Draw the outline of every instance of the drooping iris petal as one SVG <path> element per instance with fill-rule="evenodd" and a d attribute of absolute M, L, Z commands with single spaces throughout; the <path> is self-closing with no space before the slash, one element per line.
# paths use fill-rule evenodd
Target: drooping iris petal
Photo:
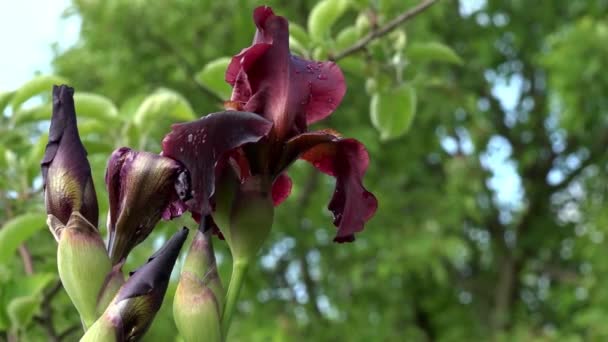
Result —
<path fill-rule="evenodd" d="M 188 229 L 184 228 L 167 241 L 164 246 L 150 257 L 148 262 L 135 271 L 121 288 L 102 316 L 86 334 L 83 340 L 97 340 L 94 336 L 103 335 L 107 329 L 115 335 L 117 341 L 132 341 L 139 340 L 148 329 L 161 306 L 166 292 L 173 267 L 188 234 Z"/>
<path fill-rule="evenodd" d="M 108 164 L 106 179 L 110 202 L 110 210 L 108 223 L 109 237 L 109 251 L 113 265 L 126 258 L 131 250 L 148 236 L 161 217 L 177 198 L 175 184 L 178 178 L 183 172 L 183 166 L 173 159 L 151 153 L 134 151 L 128 148 L 122 147 L 113 153 Z"/>
<path fill-rule="evenodd" d="M 87 153 L 80 139 L 78 131 L 73 97 L 74 89 L 65 85 L 53 86 L 53 109 L 48 141 L 41 164 L 47 213 L 56 216 L 63 224 L 67 223 L 73 211 L 79 211 L 93 226 L 97 227 L 98 221 L 98 205 L 89 163 L 87 159 Z"/>
<path fill-rule="evenodd" d="M 286 150 L 293 156 L 301 153 L 300 157 L 311 163 L 320 171 L 336 178 L 336 187 L 328 208 L 334 214 L 334 223 L 339 229 L 334 241 L 339 242 L 348 242 L 354 240 L 354 234 L 363 230 L 365 224 L 373 215 L 377 208 L 377 200 L 374 195 L 363 187 L 362 180 L 369 163 L 369 156 L 364 146 L 355 139 L 343 139 L 327 132 L 310 132 L 295 137 L 287 142 Z"/>
<path fill-rule="evenodd" d="M 286 174 L 282 173 L 275 179 L 272 185 L 271 194 L 274 206 L 278 206 L 285 200 L 289 197 L 292 187 L 292 181 L 290 177 Z"/>
<path fill-rule="evenodd" d="M 254 19 L 257 29 L 252 46 L 243 50 L 233 58 L 226 72 L 226 81 L 233 86 L 232 102 L 242 103 L 242 110 L 257 113 L 273 121 L 275 134 L 280 140 L 292 132 L 306 132 L 306 125 L 322 119 L 331 114 L 340 103 L 346 90 L 343 74 L 335 63 L 310 61 L 292 56 L 289 50 L 288 22 L 282 17 L 276 16 L 269 7 L 261 6 L 254 11 Z"/>
<path fill-rule="evenodd" d="M 191 179 L 191 199 L 185 201 L 189 209 L 195 213 L 206 215 L 211 213 L 209 198 L 213 195 L 215 188 L 215 166 L 225 153 L 244 144 L 256 142 L 266 136 L 272 127 L 272 123 L 257 115 L 252 113 L 232 111 L 210 114 L 200 119 L 187 123 L 172 125 L 172 131 L 163 139 L 163 155 L 177 160 L 183 164 L 189 171 Z"/>

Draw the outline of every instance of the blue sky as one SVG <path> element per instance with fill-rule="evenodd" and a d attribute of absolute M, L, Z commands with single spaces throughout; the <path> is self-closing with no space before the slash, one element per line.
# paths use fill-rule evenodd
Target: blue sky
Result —
<path fill-rule="evenodd" d="M 72 17 L 65 19 L 61 18 L 63 12 L 70 5 L 70 0 L 22 0 L 18 1 L 0 1 L 0 41 L 5 48 L 0 56 L 0 91 L 14 89 L 30 79 L 38 71 L 45 73 L 50 71 L 50 62 L 53 56 L 51 45 L 56 42 L 63 49 L 73 44 L 78 38 L 80 23 L 78 18 Z"/>

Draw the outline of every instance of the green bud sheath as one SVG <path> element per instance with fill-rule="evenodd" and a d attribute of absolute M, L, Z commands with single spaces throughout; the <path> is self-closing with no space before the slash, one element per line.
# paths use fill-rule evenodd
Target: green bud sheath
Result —
<path fill-rule="evenodd" d="M 85 330 L 94 323 L 97 318 L 97 299 L 106 277 L 111 269 L 111 264 L 104 244 L 96 228 L 78 212 L 73 212 L 70 217 L 66 226 L 61 226 L 58 219 L 49 214 L 48 222 L 49 226 L 58 240 L 58 250 L 57 259 L 59 275 L 64 288 L 78 311 L 84 325 Z"/>
<path fill-rule="evenodd" d="M 98 316 L 101 316 L 113 299 L 116 294 L 120 288 L 125 282 L 124 276 L 121 269 L 123 264 L 124 263 L 120 263 L 114 266 L 113 265 L 111 272 L 106 276 L 104 284 L 98 296 L 97 305 L 97 310 Z"/>
<path fill-rule="evenodd" d="M 210 230 L 204 233 L 199 230 L 194 238 L 189 252 L 184 264 L 174 300 L 173 310 L 175 322 L 180 333 L 186 342 L 201 341 L 217 342 L 222 341 L 221 328 L 221 316 L 223 304 L 224 291 L 218 274 L 211 241 Z"/>
<path fill-rule="evenodd" d="M 91 326 L 80 340 L 80 342 L 118 342 L 118 336 L 117 338 L 116 328 L 109 320 L 104 317 L 99 319 Z"/>
<path fill-rule="evenodd" d="M 268 237 L 273 223 L 274 208 L 269 191 L 270 187 L 267 180 L 261 176 L 250 176 L 243 184 L 238 184 L 237 180 L 226 175 L 221 181 L 221 187 L 216 194 L 216 210 L 214 214 L 214 219 L 229 245 L 234 261 L 248 261 L 254 258 Z"/>

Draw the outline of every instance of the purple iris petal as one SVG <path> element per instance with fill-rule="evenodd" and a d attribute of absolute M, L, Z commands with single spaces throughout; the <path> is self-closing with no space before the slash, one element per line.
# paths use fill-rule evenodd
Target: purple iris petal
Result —
<path fill-rule="evenodd" d="M 215 189 L 215 168 L 219 160 L 229 151 L 248 143 L 257 142 L 269 133 L 272 123 L 257 115 L 252 113 L 232 111 L 218 113 L 210 114 L 198 120 L 192 122 L 173 125 L 172 130 L 163 140 L 163 155 L 178 160 L 188 169 L 191 177 L 191 198 L 185 202 L 192 212 L 205 216 L 211 213 L 210 198 L 213 194 Z"/>

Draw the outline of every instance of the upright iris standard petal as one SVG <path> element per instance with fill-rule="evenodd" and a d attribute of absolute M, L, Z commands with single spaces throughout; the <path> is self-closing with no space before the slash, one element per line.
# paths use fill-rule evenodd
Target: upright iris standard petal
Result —
<path fill-rule="evenodd" d="M 339 229 L 334 241 L 339 242 L 349 242 L 354 240 L 354 234 L 363 230 L 365 224 L 373 215 L 377 208 L 377 198 L 363 187 L 362 180 L 369 163 L 369 156 L 364 146 L 355 139 L 343 139 L 327 132 L 312 132 L 297 136 L 287 142 L 286 151 L 293 157 L 300 155 L 302 159 L 311 163 L 320 171 L 336 178 L 336 187 L 328 208 L 334 214 L 334 223 Z"/>
<path fill-rule="evenodd" d="M 104 313 L 86 333 L 81 341 L 104 341 L 108 340 L 125 341 L 135 341 L 142 337 L 151 324 L 162 303 L 169 281 L 170 275 L 188 233 L 188 229 L 184 228 L 175 234 L 168 242 L 149 259 L 147 263 L 134 272 L 124 285 L 120 289 Z"/>
<path fill-rule="evenodd" d="M 125 259 L 130 251 L 147 237 L 166 211 L 177 198 L 175 186 L 177 179 L 185 172 L 181 164 L 170 158 L 146 152 L 139 152 L 123 147 L 113 153 L 108 164 L 106 179 L 110 202 L 109 223 L 109 250 L 112 262 L 116 264 Z"/>
<path fill-rule="evenodd" d="M 73 211 L 79 211 L 94 227 L 98 226 L 98 206 L 89 163 L 87 159 L 87 153 L 80 139 L 78 131 L 73 97 L 74 89 L 65 85 L 53 86 L 53 110 L 48 141 L 43 159 L 41 164 L 47 213 L 56 217 L 65 225 L 68 221 Z"/>
<path fill-rule="evenodd" d="M 269 7 L 261 6 L 254 11 L 254 19 L 257 29 L 252 46 L 245 49 L 233 58 L 226 72 L 226 80 L 233 88 L 231 102 L 241 104 L 238 108 L 259 114 L 273 121 L 275 134 L 279 139 L 287 138 L 291 132 L 306 132 L 306 125 L 322 119 L 331 114 L 340 103 L 346 90 L 343 74 L 335 63 L 310 61 L 292 56 L 289 50 L 289 41 L 288 22 L 282 17 L 275 15 Z"/>
<path fill-rule="evenodd" d="M 187 123 L 172 125 L 172 131 L 163 139 L 163 155 L 178 160 L 188 169 L 191 177 L 191 198 L 185 202 L 189 209 L 204 216 L 211 212 L 211 207 L 209 201 L 215 190 L 215 166 L 224 153 L 248 143 L 258 142 L 271 130 L 272 123 L 253 113 L 231 111 L 210 114 L 198 120 Z"/>

